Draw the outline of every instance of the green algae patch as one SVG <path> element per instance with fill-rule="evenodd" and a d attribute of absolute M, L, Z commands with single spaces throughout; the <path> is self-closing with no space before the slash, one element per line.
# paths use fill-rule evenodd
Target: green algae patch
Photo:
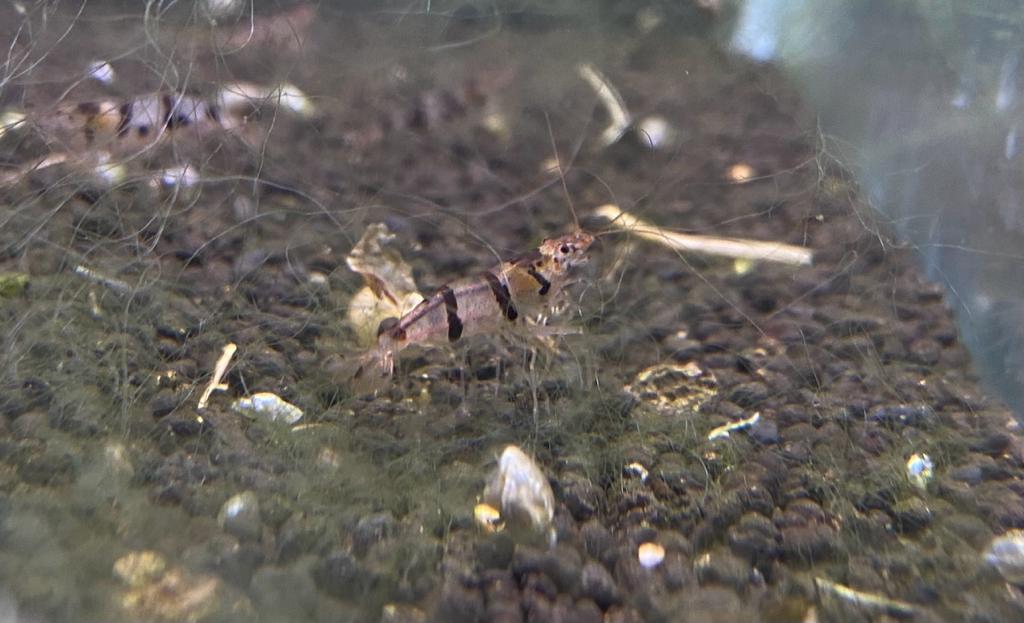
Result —
<path fill-rule="evenodd" d="M 0 273 L 0 298 L 10 298 L 22 294 L 27 288 L 30 280 L 28 274 L 22 273 Z"/>

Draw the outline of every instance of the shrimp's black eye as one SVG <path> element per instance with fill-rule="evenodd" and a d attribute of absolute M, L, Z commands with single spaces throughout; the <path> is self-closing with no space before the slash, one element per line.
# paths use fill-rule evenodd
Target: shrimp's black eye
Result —
<path fill-rule="evenodd" d="M 563 244 L 560 249 L 561 254 L 568 254 L 570 250 L 568 245 Z"/>

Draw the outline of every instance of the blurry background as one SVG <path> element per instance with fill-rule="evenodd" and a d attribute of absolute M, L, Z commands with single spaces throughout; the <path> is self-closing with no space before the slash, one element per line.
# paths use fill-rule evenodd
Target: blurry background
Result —
<path fill-rule="evenodd" d="M 929 277 L 945 285 L 962 333 L 982 378 L 1020 413 L 1024 410 L 1024 210 L 1021 203 L 1024 191 L 1020 133 L 1024 10 L 1017 1 L 957 2 L 940 0 L 847 2 L 839 0 L 750 0 L 738 4 L 736 21 L 726 37 L 731 48 L 758 61 L 777 63 L 795 82 L 819 116 L 825 150 L 854 171 L 867 198 L 899 236 L 919 252 Z"/>

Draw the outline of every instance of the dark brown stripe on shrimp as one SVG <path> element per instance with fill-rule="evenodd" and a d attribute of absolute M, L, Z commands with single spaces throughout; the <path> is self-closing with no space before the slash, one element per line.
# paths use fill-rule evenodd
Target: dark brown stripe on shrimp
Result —
<path fill-rule="evenodd" d="M 76 108 L 79 113 L 91 117 L 101 114 L 101 107 L 97 102 L 83 102 L 76 105 Z"/>
<path fill-rule="evenodd" d="M 541 296 L 544 296 L 549 292 L 551 285 L 550 281 L 540 274 L 534 266 L 530 265 L 527 269 L 528 274 L 541 286 L 537 293 Z"/>
<path fill-rule="evenodd" d="M 448 338 L 450 342 L 454 342 L 460 338 L 463 332 L 463 324 L 458 315 L 458 304 L 453 290 L 449 286 L 444 286 L 440 292 L 444 300 L 446 311 L 448 327 Z"/>
<path fill-rule="evenodd" d="M 163 94 L 161 97 L 162 109 L 163 126 L 169 129 L 173 127 L 174 122 L 173 117 L 175 102 L 173 97 L 169 94 Z"/>
<path fill-rule="evenodd" d="M 489 271 L 483 273 L 483 277 L 486 279 L 495 298 L 503 314 L 509 321 L 514 321 L 518 317 L 518 313 L 511 300 L 511 296 L 508 287 L 500 281 L 496 275 Z"/>
<path fill-rule="evenodd" d="M 133 102 L 129 101 L 122 104 L 119 108 L 119 118 L 116 130 L 117 137 L 122 137 L 129 131 L 131 122 L 133 117 Z"/>

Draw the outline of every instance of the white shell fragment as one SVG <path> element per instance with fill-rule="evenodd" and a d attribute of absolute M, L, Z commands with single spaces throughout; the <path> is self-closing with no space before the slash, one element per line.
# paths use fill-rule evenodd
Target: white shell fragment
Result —
<path fill-rule="evenodd" d="M 299 421 L 305 415 L 300 408 L 284 400 L 272 392 L 259 392 L 251 396 L 237 399 L 232 405 L 232 410 L 246 416 L 256 416 L 274 422 L 283 422 L 290 425 Z"/>
<path fill-rule="evenodd" d="M 508 445 L 500 456 L 497 470 L 487 483 L 484 493 L 484 503 L 499 509 L 509 523 L 525 524 L 538 532 L 547 534 L 549 542 L 553 546 L 555 539 L 555 534 L 552 524 L 554 516 L 555 499 L 547 478 L 532 458 L 515 445 Z"/>
<path fill-rule="evenodd" d="M 112 84 L 115 78 L 115 73 L 113 68 L 109 62 L 97 60 L 92 62 L 88 65 L 86 73 L 88 77 L 106 85 Z"/>
<path fill-rule="evenodd" d="M 726 424 L 713 429 L 708 435 L 707 440 L 712 441 L 722 438 L 729 437 L 731 433 L 748 429 L 755 425 L 760 419 L 760 413 L 757 412 L 748 418 Z"/>
<path fill-rule="evenodd" d="M 928 455 L 923 453 L 913 453 L 906 462 L 907 477 L 912 485 L 921 490 L 925 490 L 932 479 L 934 475 L 934 464 Z"/>
<path fill-rule="evenodd" d="M 983 555 L 985 563 L 995 568 L 1007 582 L 1017 585 L 1024 585 L 1024 530 L 1016 529 L 1007 532 L 991 541 Z"/>
<path fill-rule="evenodd" d="M 638 548 L 638 558 L 641 565 L 647 569 L 651 569 L 661 564 L 665 557 L 665 551 L 664 547 L 657 543 L 651 542 L 644 542 Z"/>

